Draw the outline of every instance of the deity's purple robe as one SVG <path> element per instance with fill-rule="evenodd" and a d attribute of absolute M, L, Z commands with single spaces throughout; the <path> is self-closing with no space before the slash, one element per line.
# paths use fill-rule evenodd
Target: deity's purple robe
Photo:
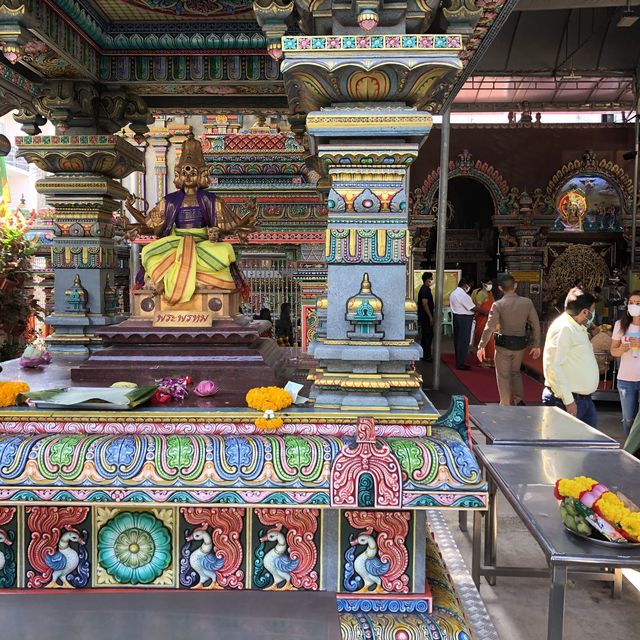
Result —
<path fill-rule="evenodd" d="M 176 222 L 177 214 L 181 207 L 185 197 L 185 192 L 181 189 L 165 196 L 165 224 L 159 237 L 169 236 Z M 205 190 L 197 190 L 196 195 L 197 201 L 204 213 L 203 219 L 206 227 L 214 227 L 216 224 L 216 198 L 215 194 Z"/>

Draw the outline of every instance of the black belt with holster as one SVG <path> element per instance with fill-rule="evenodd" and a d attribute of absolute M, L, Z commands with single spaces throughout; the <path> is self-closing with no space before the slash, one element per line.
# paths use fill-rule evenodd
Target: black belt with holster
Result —
<path fill-rule="evenodd" d="M 573 392 L 572 391 L 572 396 L 573 394 L 574 398 L 583 399 L 590 399 L 592 395 L 588 394 L 581 394 Z M 550 387 L 546 386 L 545 385 L 545 389 L 549 391 L 553 396 L 555 398 L 562 401 L 553 391 Z"/>
<path fill-rule="evenodd" d="M 514 351 L 519 351 L 525 349 L 528 345 L 529 340 L 527 336 L 510 336 L 499 333 L 494 333 L 494 339 L 495 345 L 499 347 Z"/>

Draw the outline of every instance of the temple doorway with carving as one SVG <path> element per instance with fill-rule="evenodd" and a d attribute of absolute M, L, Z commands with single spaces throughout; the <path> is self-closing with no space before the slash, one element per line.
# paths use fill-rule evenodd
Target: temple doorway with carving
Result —
<path fill-rule="evenodd" d="M 460 269 L 464 275 L 474 280 L 477 285 L 482 278 L 495 276 L 496 266 L 495 254 L 497 237 L 493 224 L 493 218 L 495 211 L 490 192 L 480 181 L 468 176 L 458 176 L 449 180 L 448 197 L 448 206 L 451 218 L 447 226 L 447 238 L 446 269 Z"/>
<path fill-rule="evenodd" d="M 508 189 L 506 180 L 491 166 L 479 160 L 474 160 L 470 152 L 464 151 L 455 161 L 451 161 L 449 167 L 446 249 L 446 269 L 460 269 L 464 275 L 479 283 L 482 278 L 495 276 L 500 267 L 497 230 L 494 225 L 501 201 Z M 433 268 L 435 264 L 439 169 L 428 174 L 420 188 L 414 190 L 413 223 L 418 231 L 414 260 L 415 264 L 423 268 Z"/>

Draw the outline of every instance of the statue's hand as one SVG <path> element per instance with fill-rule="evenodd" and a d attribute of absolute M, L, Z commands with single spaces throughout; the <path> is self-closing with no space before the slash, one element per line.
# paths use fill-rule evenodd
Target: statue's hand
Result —
<path fill-rule="evenodd" d="M 209 241 L 214 242 L 218 242 L 220 238 L 221 231 L 219 227 L 209 227 L 208 230 L 208 237 Z"/>
<path fill-rule="evenodd" d="M 133 206 L 136 200 L 136 198 L 132 193 L 128 192 L 126 197 L 125 200 L 125 205 L 129 206 Z"/>

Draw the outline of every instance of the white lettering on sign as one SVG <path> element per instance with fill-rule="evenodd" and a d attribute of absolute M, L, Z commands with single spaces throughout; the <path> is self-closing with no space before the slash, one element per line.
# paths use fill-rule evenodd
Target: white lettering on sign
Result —
<path fill-rule="evenodd" d="M 206 312 L 166 311 L 168 312 L 157 312 L 154 317 L 153 326 L 170 327 L 208 327 L 212 326 L 212 312 Z"/>

